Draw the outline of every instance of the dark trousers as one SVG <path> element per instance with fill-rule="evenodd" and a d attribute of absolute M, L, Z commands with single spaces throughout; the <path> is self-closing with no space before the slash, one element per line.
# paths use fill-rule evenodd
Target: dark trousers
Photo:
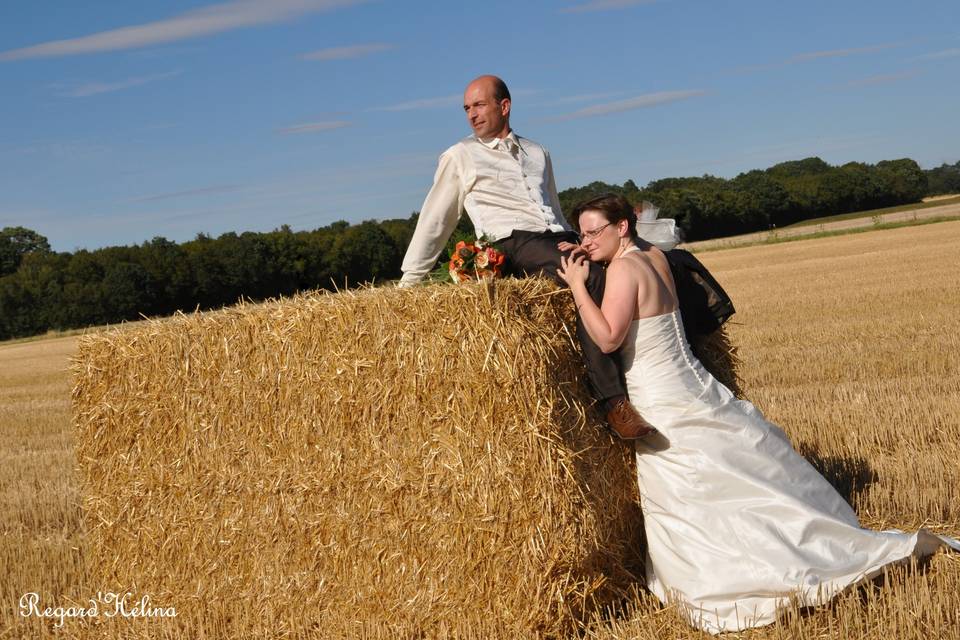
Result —
<path fill-rule="evenodd" d="M 534 232 L 515 230 L 510 236 L 493 244 L 506 255 L 505 274 L 517 277 L 544 275 L 565 286 L 557 274 L 562 255 L 568 255 L 558 249 L 557 244 L 562 241 L 578 243 L 579 237 L 574 232 Z M 618 354 L 604 354 L 588 334 L 578 312 L 577 317 L 577 332 L 588 377 L 588 385 L 594 397 L 601 402 L 601 409 L 607 410 L 606 404 L 610 398 L 627 395 Z M 605 282 L 605 270 L 600 264 L 590 263 L 590 270 L 586 285 L 592 299 L 599 305 L 603 297 Z"/>

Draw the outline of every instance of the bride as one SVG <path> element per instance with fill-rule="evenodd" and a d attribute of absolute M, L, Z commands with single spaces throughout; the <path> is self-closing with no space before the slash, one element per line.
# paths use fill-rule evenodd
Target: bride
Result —
<path fill-rule="evenodd" d="M 636 236 L 634 209 L 623 197 L 608 195 L 585 202 L 574 209 L 572 222 L 580 228 L 583 252 L 593 261 L 608 263 L 605 292 L 600 308 L 592 300 L 584 284 L 589 268 L 583 256 L 564 257 L 559 275 L 569 285 L 588 333 L 605 352 L 621 350 L 630 401 L 657 430 L 636 443 L 636 466 L 648 547 L 645 565 L 647 586 L 663 602 L 678 603 L 692 625 L 714 634 L 771 624 L 780 610 L 795 603 L 805 607 L 825 603 L 844 588 L 877 575 L 888 565 L 931 554 L 943 544 L 960 552 L 960 542 L 921 530 L 914 534 L 862 529 L 852 508 L 814 468 L 794 450 L 782 430 L 765 419 L 752 404 L 738 399 L 709 373 L 693 355 L 684 334 L 670 268 L 662 251 Z"/>

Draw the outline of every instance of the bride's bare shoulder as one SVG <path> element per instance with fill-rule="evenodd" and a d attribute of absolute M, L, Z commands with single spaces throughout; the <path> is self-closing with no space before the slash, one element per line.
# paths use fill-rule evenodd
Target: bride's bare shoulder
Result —
<path fill-rule="evenodd" d="M 651 245 L 647 250 L 643 252 L 644 256 L 648 258 L 652 267 L 662 275 L 670 272 L 670 263 L 665 253 L 655 246 Z"/>
<path fill-rule="evenodd" d="M 665 254 L 662 250 L 655 246 L 651 244 L 642 252 L 648 257 L 660 263 L 664 264 L 668 264 L 667 258 Z"/>
<path fill-rule="evenodd" d="M 634 274 L 640 266 L 637 262 L 628 258 L 628 256 L 621 256 L 612 260 L 607 266 L 607 279 L 611 276 L 622 276 Z"/>
<path fill-rule="evenodd" d="M 616 278 L 629 278 L 633 281 L 641 283 L 651 278 L 656 276 L 657 268 L 646 255 L 639 251 L 637 252 L 631 252 L 615 259 L 608 265 L 607 272 L 607 278 L 613 277 Z"/>

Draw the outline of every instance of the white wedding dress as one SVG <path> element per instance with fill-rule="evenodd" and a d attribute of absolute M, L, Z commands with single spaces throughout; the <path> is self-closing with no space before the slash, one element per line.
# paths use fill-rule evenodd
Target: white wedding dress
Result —
<path fill-rule="evenodd" d="M 752 404 L 738 399 L 711 375 L 692 354 L 684 334 L 679 311 L 633 321 L 621 351 L 630 401 L 660 433 L 636 442 L 636 465 L 647 539 L 646 578 L 649 589 L 663 602 L 678 604 L 693 625 L 714 634 L 773 623 L 779 610 L 795 601 L 803 606 L 823 604 L 845 587 L 879 574 L 886 565 L 933 553 L 942 544 L 960 551 L 960 542 L 921 531 L 914 534 L 862 529 L 852 508 L 808 462 L 794 450 L 782 430 L 766 420 Z"/>

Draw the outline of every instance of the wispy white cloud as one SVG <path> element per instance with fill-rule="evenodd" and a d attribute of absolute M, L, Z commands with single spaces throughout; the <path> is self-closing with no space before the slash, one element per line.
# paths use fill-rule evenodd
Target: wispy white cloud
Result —
<path fill-rule="evenodd" d="M 727 72 L 735 75 L 739 75 L 782 68 L 784 66 L 824 59 L 870 54 L 910 44 L 910 41 L 900 41 L 863 47 L 814 51 L 797 54 L 779 62 L 757 64 L 738 67 Z"/>
<path fill-rule="evenodd" d="M 241 189 L 239 185 L 216 185 L 212 186 L 186 190 L 139 197 L 126 201 L 130 203 L 140 203 L 151 202 L 203 195 L 231 192 Z"/>
<path fill-rule="evenodd" d="M 303 123 L 278 129 L 277 132 L 283 134 L 297 134 L 314 133 L 338 129 L 351 126 L 350 121 L 339 120 L 334 121 L 320 121 L 307 123 Z"/>
<path fill-rule="evenodd" d="M 915 77 L 920 73 L 916 70 L 912 70 L 898 73 L 884 74 L 874 75 L 864 78 L 853 80 L 843 84 L 843 88 L 856 88 L 888 84 Z"/>
<path fill-rule="evenodd" d="M 39 156 L 58 161 L 83 161 L 108 154 L 114 151 L 109 147 L 96 141 L 77 139 L 68 139 L 64 140 L 40 141 L 12 149 L 13 153 Z"/>
<path fill-rule="evenodd" d="M 300 56 L 302 59 L 314 61 L 326 61 L 347 59 L 360 57 L 392 49 L 393 45 L 386 43 L 371 43 L 356 45 L 339 47 L 327 48 L 303 54 Z"/>
<path fill-rule="evenodd" d="M 896 43 L 889 43 L 865 47 L 817 51 L 799 54 L 784 61 L 788 64 L 826 58 L 842 57 L 872 53 L 900 46 L 905 43 L 898 42 Z"/>
<path fill-rule="evenodd" d="M 369 111 L 401 111 L 425 109 L 455 107 L 461 105 L 463 97 L 460 93 L 446 96 L 419 99 L 382 107 L 372 107 Z"/>
<path fill-rule="evenodd" d="M 955 48 L 951 49 L 948 49 L 937 52 L 926 54 L 911 58 L 912 61 L 920 61 L 944 59 L 960 56 L 960 48 Z"/>
<path fill-rule="evenodd" d="M 442 108 L 461 107 L 463 100 L 463 94 L 453 94 L 448 96 L 431 97 L 402 102 L 397 104 L 366 109 L 368 111 L 403 111 Z M 538 94 L 540 91 L 536 89 L 522 88 L 511 92 L 513 99 L 515 109 L 517 98 L 528 97 Z"/>
<path fill-rule="evenodd" d="M 624 9 L 639 5 L 652 4 L 658 0 L 590 0 L 590 1 L 560 9 L 564 13 L 581 13 Z"/>
<path fill-rule="evenodd" d="M 69 87 L 63 84 L 50 85 L 53 89 L 61 91 L 60 95 L 67 97 L 86 97 L 105 93 L 109 93 L 143 85 L 159 80 L 180 75 L 183 71 L 173 71 L 164 73 L 130 78 L 115 82 L 95 82 Z"/>
<path fill-rule="evenodd" d="M 627 92 L 624 91 L 616 91 L 614 92 L 583 94 L 562 97 L 555 100 L 553 104 L 566 104 L 582 102 L 588 102 L 607 99 L 620 96 Z"/>
<path fill-rule="evenodd" d="M 546 120 L 556 122 L 588 117 L 593 117 L 657 106 L 705 95 L 707 92 L 703 90 L 686 90 L 682 91 L 672 91 L 652 93 L 612 102 L 595 105 L 578 110 L 571 113 L 550 118 Z"/>
<path fill-rule="evenodd" d="M 87 54 L 110 51 L 136 49 L 209 35 L 238 29 L 291 20 L 302 15 L 355 5 L 367 0 L 234 0 L 189 11 L 167 19 L 105 31 L 77 38 L 46 42 L 26 47 L 0 52 L 0 62 L 6 61 Z"/>
<path fill-rule="evenodd" d="M 204 51 L 204 47 L 196 45 L 183 45 L 175 46 L 163 46 L 156 48 L 149 48 L 130 52 L 131 57 L 146 59 L 164 59 L 178 56 L 193 55 L 198 53 Z"/>

